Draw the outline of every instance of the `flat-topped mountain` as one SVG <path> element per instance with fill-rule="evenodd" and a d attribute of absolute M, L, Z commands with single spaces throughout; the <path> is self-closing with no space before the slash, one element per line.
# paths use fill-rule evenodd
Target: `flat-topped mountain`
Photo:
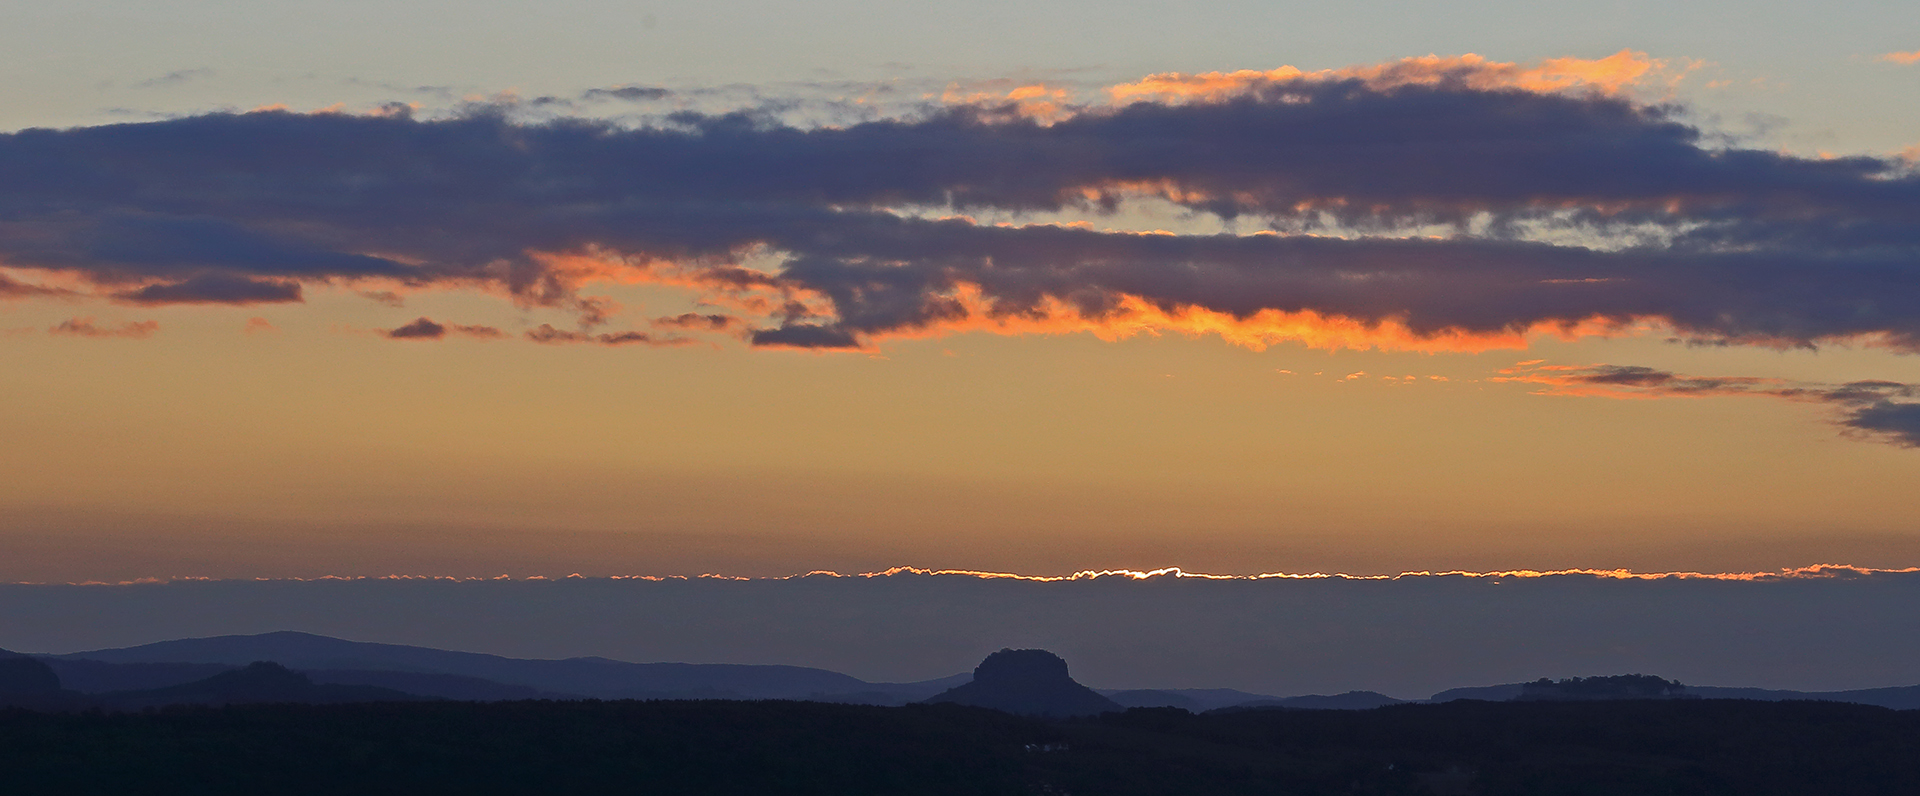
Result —
<path fill-rule="evenodd" d="M 1124 710 L 1121 705 L 1072 679 L 1065 661 L 1049 651 L 1036 649 L 1003 649 L 988 656 L 975 670 L 972 681 L 948 690 L 928 700 L 932 703 L 948 702 L 994 709 L 1016 714 L 1055 717 L 1082 716 Z"/>

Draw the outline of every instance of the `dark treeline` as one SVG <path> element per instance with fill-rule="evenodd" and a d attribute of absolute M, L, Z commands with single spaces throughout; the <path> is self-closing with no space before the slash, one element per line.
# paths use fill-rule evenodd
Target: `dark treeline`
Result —
<path fill-rule="evenodd" d="M 1353 794 L 1706 794 L 1909 793 L 1920 778 L 1920 713 L 1838 703 L 1665 700 L 1588 702 L 1459 702 L 1358 711 L 1248 710 L 1195 715 L 1176 709 L 1136 709 L 1087 719 L 1050 721 L 955 705 L 884 707 L 783 701 L 441 702 L 179 707 L 132 713 L 0 711 L 0 766 L 7 793 L 378 794 L 382 793 L 917 794 Z"/>

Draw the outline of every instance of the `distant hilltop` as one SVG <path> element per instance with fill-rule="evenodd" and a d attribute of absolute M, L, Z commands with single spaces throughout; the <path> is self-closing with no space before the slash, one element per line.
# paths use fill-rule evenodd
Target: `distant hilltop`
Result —
<path fill-rule="evenodd" d="M 1039 649 L 1003 649 L 990 655 L 976 667 L 971 681 L 928 699 L 929 703 L 953 703 L 990 708 L 1016 714 L 1052 717 L 1084 716 L 1125 710 L 1120 704 L 1073 680 L 1064 659 L 1050 652 Z"/>

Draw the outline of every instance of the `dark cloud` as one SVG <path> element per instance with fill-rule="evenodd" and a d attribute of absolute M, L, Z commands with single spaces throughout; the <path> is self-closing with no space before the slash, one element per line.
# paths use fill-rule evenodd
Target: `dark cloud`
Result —
<path fill-rule="evenodd" d="M 182 83 L 199 78 L 210 76 L 214 74 L 214 70 L 207 68 L 195 68 L 173 71 L 158 77 L 142 81 L 133 85 L 134 88 L 152 88 Z"/>
<path fill-rule="evenodd" d="M 684 313 L 678 316 L 664 317 L 655 319 L 652 324 L 659 327 L 680 328 L 707 331 L 724 331 L 744 325 L 744 321 L 736 316 L 721 314 Z"/>
<path fill-rule="evenodd" d="M 674 346 L 690 344 L 698 341 L 689 338 L 675 337 L 656 337 L 643 332 L 633 331 L 605 333 L 595 333 L 561 330 L 546 323 L 526 332 L 526 338 L 536 343 L 551 344 L 589 343 L 608 346 L 636 345 L 657 346 Z"/>
<path fill-rule="evenodd" d="M 1920 403 L 1896 403 L 1888 401 L 1881 401 L 1858 408 L 1840 421 L 1844 426 L 1881 437 L 1890 442 L 1905 447 L 1920 447 Z"/>
<path fill-rule="evenodd" d="M 861 347 L 861 343 L 854 333 L 844 328 L 812 324 L 789 324 L 776 328 L 754 330 L 749 337 L 755 346 L 785 347 L 821 349 L 857 349 Z"/>
<path fill-rule="evenodd" d="M 1504 370 L 1493 381 L 1542 385 L 1541 394 L 1636 398 L 1689 397 L 1752 395 L 1832 405 L 1838 413 L 1835 423 L 1863 437 L 1904 447 L 1920 447 L 1920 385 L 1875 380 L 1830 384 L 1814 383 L 1762 377 L 1720 377 L 1684 375 L 1640 366 L 1599 365 L 1585 366 L 1550 365 L 1534 360 Z"/>
<path fill-rule="evenodd" d="M 505 334 L 495 327 L 475 325 L 455 325 L 441 324 L 423 316 L 402 326 L 383 332 L 383 335 L 391 339 L 410 340 L 440 340 L 451 334 L 482 338 L 501 338 Z"/>
<path fill-rule="evenodd" d="M 590 88 L 581 95 L 582 100 L 613 99 L 633 102 L 661 100 L 673 96 L 674 92 L 665 88 L 637 86 L 621 86 L 610 88 Z"/>
<path fill-rule="evenodd" d="M 383 334 L 392 339 L 431 339 L 435 340 L 444 338 L 448 332 L 446 327 L 425 317 L 421 317 L 405 325 L 387 331 Z"/>
<path fill-rule="evenodd" d="M 213 303 L 230 304 L 302 302 L 302 288 L 299 282 L 281 279 L 256 279 L 221 273 L 212 273 L 196 276 L 179 282 L 154 284 L 114 294 L 116 299 L 137 304 Z"/>
<path fill-rule="evenodd" d="M 151 320 L 125 323 L 115 326 L 97 326 L 91 317 L 67 319 L 49 328 L 48 334 L 96 338 L 122 338 L 143 339 L 151 336 L 158 330 L 159 322 Z"/>
<path fill-rule="evenodd" d="M 254 280 L 505 288 L 520 304 L 571 309 L 589 326 L 605 322 L 609 305 L 577 292 L 592 278 L 654 278 L 696 287 L 779 324 L 750 333 L 755 345 L 858 349 L 874 338 L 949 329 L 1101 324 L 1208 312 L 1230 324 L 1259 324 L 1262 313 L 1306 313 L 1375 330 L 1391 325 L 1412 341 L 1516 334 L 1541 327 L 1663 322 L 1688 339 L 1781 346 L 1873 334 L 1894 348 L 1920 349 L 1920 181 L 1902 160 L 1861 157 L 1819 159 L 1719 147 L 1672 109 L 1599 94 L 1553 94 L 1471 86 L 1458 80 L 1398 87 L 1331 79 L 1262 83 L 1219 101 L 1072 108 L 1052 125 L 1021 117 L 1019 106 L 966 106 L 837 127 L 794 128 L 757 113 L 675 115 L 658 125 L 631 129 L 577 118 L 520 124 L 484 107 L 454 119 L 265 112 L 0 136 L 0 257 L 13 266 L 71 271 L 105 285 Z M 997 227 L 895 215 L 905 205 L 1032 211 L 1111 206 L 1125 191 L 1151 192 L 1192 208 L 1322 236 L 1144 235 L 1045 226 Z M 773 251 L 781 263 L 768 271 L 733 264 L 747 250 Z M 1413 236 L 1428 224 L 1453 225 L 1447 237 Z M 1551 229 L 1558 244 L 1528 239 L 1534 229 Z"/>

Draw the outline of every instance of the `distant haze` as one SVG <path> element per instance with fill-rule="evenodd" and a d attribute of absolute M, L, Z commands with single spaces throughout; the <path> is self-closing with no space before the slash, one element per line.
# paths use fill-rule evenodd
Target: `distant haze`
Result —
<path fill-rule="evenodd" d="M 1338 693 L 1358 688 L 1417 698 L 1448 688 L 1557 677 L 1644 672 L 1693 684 L 1827 690 L 1920 684 L 1920 573 L 1827 572 L 1748 580 L 1695 578 L 1625 579 L 1587 575 L 1528 577 L 1407 576 L 1389 580 L 1136 578 L 1117 576 L 1060 581 L 922 574 L 746 580 L 686 579 L 196 581 L 130 585 L 0 585 L 0 649 L 57 653 L 208 635 L 296 630 L 354 639 L 537 658 L 595 655 L 627 661 L 793 664 L 829 669 L 871 681 L 912 681 L 963 673 L 1000 647 L 1049 649 L 1068 660 L 1076 680 L 1100 688 L 1233 688 L 1272 694 Z"/>

